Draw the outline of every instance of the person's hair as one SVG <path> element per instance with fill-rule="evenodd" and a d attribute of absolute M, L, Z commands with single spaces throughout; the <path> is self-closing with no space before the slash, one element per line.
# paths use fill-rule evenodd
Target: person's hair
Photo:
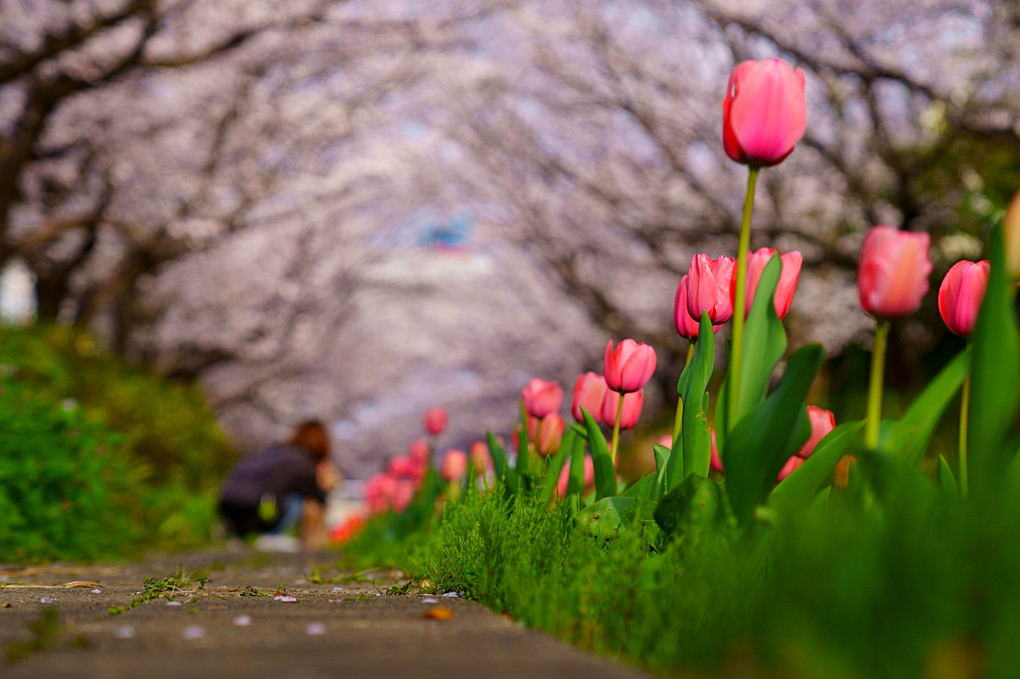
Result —
<path fill-rule="evenodd" d="M 288 444 L 302 447 L 309 451 L 318 462 L 327 459 L 330 454 L 330 446 L 328 434 L 320 420 L 311 419 L 303 422 L 294 428 L 287 442 Z"/>

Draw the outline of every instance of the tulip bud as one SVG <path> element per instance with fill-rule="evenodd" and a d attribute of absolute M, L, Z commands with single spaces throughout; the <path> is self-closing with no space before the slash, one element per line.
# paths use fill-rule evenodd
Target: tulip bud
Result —
<path fill-rule="evenodd" d="M 1003 234 L 1005 250 L 1005 261 L 1006 269 L 1012 279 L 1020 279 L 1020 191 L 1013 198 L 1006 212 L 1003 224 Z"/>
<path fill-rule="evenodd" d="M 656 363 L 656 356 L 653 347 L 643 343 L 638 343 L 631 339 L 623 339 L 614 351 L 611 340 L 607 345 L 604 355 L 604 366 L 605 380 L 609 389 L 622 393 L 636 392 L 642 388 L 650 379 L 654 371 Z"/>
<path fill-rule="evenodd" d="M 964 260 L 953 265 L 943 279 L 938 295 L 938 306 L 942 318 L 951 332 L 960 336 L 967 337 L 973 332 L 981 304 L 987 287 L 990 269 L 989 261 L 972 262 Z"/>
<path fill-rule="evenodd" d="M 539 422 L 536 440 L 536 448 L 539 454 L 543 456 L 547 456 L 551 455 L 557 451 L 561 442 L 564 430 L 564 422 L 561 416 L 557 413 L 551 413 L 545 417 Z"/>
<path fill-rule="evenodd" d="M 623 394 L 623 408 L 620 416 L 619 429 L 625 429 L 633 428 L 639 419 L 644 400 L 643 391 L 639 391 Z M 606 424 L 611 426 L 616 420 L 620 402 L 621 394 L 610 390 L 606 394 L 602 407 L 602 421 Z"/>
<path fill-rule="evenodd" d="M 551 413 L 559 411 L 563 397 L 563 391 L 559 383 L 533 378 L 528 383 L 522 392 L 522 396 L 526 412 L 532 416 L 540 419 Z"/>
<path fill-rule="evenodd" d="M 803 260 L 801 253 L 797 251 L 791 251 L 780 255 L 781 263 L 781 271 L 778 283 L 773 298 L 773 306 L 779 319 L 784 319 L 789 310 L 798 282 Z M 763 248 L 749 254 L 747 274 L 746 291 L 745 318 L 749 314 L 757 288 L 764 270 L 772 257 L 777 251 L 772 248 Z M 731 300 L 735 298 L 735 276 L 731 281 Z"/>
<path fill-rule="evenodd" d="M 571 411 L 575 420 L 580 423 L 585 422 L 581 410 L 582 406 L 598 423 L 601 416 L 601 406 L 608 388 L 603 376 L 590 371 L 579 375 L 574 390 Z"/>
<path fill-rule="evenodd" d="M 888 318 L 908 315 L 916 311 L 928 289 L 928 276 L 932 267 L 928 254 L 930 238 L 928 234 L 901 231 L 891 226 L 874 226 L 865 238 L 860 257 L 858 276 L 858 292 L 861 305 L 865 312 L 877 318 Z"/>
<path fill-rule="evenodd" d="M 723 256 L 713 260 L 704 254 L 697 254 L 692 259 L 686 279 L 686 298 L 688 314 L 699 323 L 703 311 L 707 312 L 710 320 L 714 326 L 723 324 L 733 316 L 733 305 L 730 294 L 731 282 L 735 262 L 733 258 Z"/>
<path fill-rule="evenodd" d="M 450 449 L 445 455 L 441 463 L 440 474 L 446 481 L 454 481 L 463 478 L 467 469 L 468 459 L 467 455 L 464 451 L 457 449 Z"/>
<path fill-rule="evenodd" d="M 446 426 L 447 422 L 447 412 L 441 408 L 432 408 L 426 411 L 424 418 L 425 429 L 430 435 L 437 436 L 442 433 Z"/>
<path fill-rule="evenodd" d="M 789 155 L 806 130 L 807 109 L 805 95 L 805 76 L 801 69 L 794 69 L 778 59 L 766 59 L 761 61 L 746 60 L 734 68 L 729 80 L 723 104 L 723 143 L 725 152 L 733 161 L 754 166 L 771 166 L 779 163 Z"/>
<path fill-rule="evenodd" d="M 817 444 L 830 432 L 835 428 L 835 417 L 832 411 L 826 410 L 809 404 L 806 409 L 811 428 L 811 433 L 808 439 L 796 455 L 806 460 L 810 456 Z"/>

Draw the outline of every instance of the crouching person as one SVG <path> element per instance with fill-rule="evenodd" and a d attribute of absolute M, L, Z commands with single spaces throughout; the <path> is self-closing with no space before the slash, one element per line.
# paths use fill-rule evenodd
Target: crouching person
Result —
<path fill-rule="evenodd" d="M 320 548 L 325 541 L 324 507 L 327 493 L 339 482 L 339 473 L 331 462 L 329 439 L 324 427 L 319 420 L 308 420 L 295 427 L 287 441 L 270 445 L 238 464 L 228 475 L 221 493 L 219 508 L 233 533 L 242 538 L 256 534 L 255 547 L 267 551 L 294 551 Z M 292 537 L 292 532 L 297 532 L 301 538 Z"/>

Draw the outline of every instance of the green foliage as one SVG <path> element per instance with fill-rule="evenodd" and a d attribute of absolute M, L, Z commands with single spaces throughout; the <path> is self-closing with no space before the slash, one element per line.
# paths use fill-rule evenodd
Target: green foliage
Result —
<path fill-rule="evenodd" d="M 117 434 L 89 419 L 77 408 L 63 408 L 29 392 L 17 383 L 6 382 L 0 388 L 0 422 L 2 461 L 0 465 L 0 553 L 7 562 L 62 558 L 91 559 L 116 550 L 142 536 L 142 509 L 133 493 L 141 485 L 142 473 L 124 454 Z"/>
<path fill-rule="evenodd" d="M 215 503 L 219 485 L 234 456 L 197 388 L 174 385 L 135 368 L 115 356 L 98 353 L 90 336 L 69 328 L 0 329 L 0 452 L 0 553 L 7 560 L 88 559 L 127 555 L 142 548 L 191 548 L 207 543 L 217 518 Z"/>
<path fill-rule="evenodd" d="M 123 447 L 134 459 L 151 467 L 152 474 L 162 482 L 179 481 L 188 488 L 203 489 L 216 487 L 235 460 L 235 454 L 211 412 L 198 385 L 174 384 L 128 363 L 118 356 L 100 351 L 91 336 L 77 329 L 63 326 L 43 326 L 25 329 L 0 328 L 0 362 L 9 376 L 54 401 L 74 400 L 86 415 L 121 433 Z"/>

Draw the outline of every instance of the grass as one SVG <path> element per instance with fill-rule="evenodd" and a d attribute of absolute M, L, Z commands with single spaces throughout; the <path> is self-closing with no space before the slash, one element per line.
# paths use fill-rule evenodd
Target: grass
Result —
<path fill-rule="evenodd" d="M 507 499 L 504 493 L 468 494 L 461 502 L 447 503 L 444 514 L 418 533 L 381 547 L 378 537 L 386 532 L 376 525 L 348 549 L 355 554 L 388 554 L 417 579 L 426 578 L 440 591 L 462 591 L 496 611 L 595 651 L 621 657 L 659 672 L 778 677 L 928 677 L 1013 676 L 1020 659 L 1014 640 L 1020 637 L 1020 530 L 1014 521 L 1020 502 L 1008 496 L 967 504 L 930 493 L 907 478 L 887 485 L 878 504 L 868 490 L 833 496 L 778 526 L 758 525 L 745 535 L 734 530 L 689 532 L 672 541 L 652 546 L 638 533 L 623 533 L 609 540 L 592 537 L 561 507 L 544 507 L 529 499 Z"/>

